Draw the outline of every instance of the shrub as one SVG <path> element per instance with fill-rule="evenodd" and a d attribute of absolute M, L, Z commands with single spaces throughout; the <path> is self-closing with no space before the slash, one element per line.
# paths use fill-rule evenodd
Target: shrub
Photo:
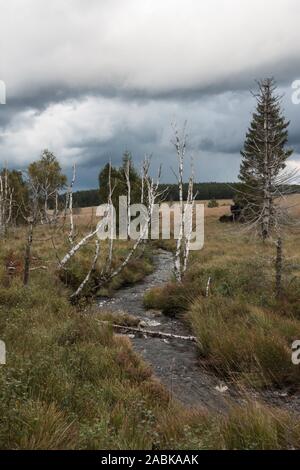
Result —
<path fill-rule="evenodd" d="M 219 207 L 219 204 L 217 200 L 215 199 L 213 199 L 208 202 L 208 206 L 206 207 L 210 208 L 214 208 Z"/>

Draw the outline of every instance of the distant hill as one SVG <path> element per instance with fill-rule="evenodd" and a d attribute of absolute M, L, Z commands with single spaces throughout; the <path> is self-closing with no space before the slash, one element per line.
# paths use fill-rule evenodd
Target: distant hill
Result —
<path fill-rule="evenodd" d="M 196 183 L 194 186 L 195 192 L 197 192 L 196 200 L 227 199 L 232 199 L 235 193 L 235 189 L 239 183 L 208 182 L 210 183 Z M 96 206 L 102 203 L 98 189 L 92 189 L 90 190 L 78 191 L 73 194 L 74 207 L 85 207 Z M 160 187 L 161 190 L 168 188 L 166 195 L 166 201 L 177 201 L 179 198 L 177 184 L 161 184 Z M 290 192 L 300 194 L 300 185 L 293 185 L 289 187 Z M 186 183 L 184 186 L 184 199 L 186 197 L 188 186 Z"/>

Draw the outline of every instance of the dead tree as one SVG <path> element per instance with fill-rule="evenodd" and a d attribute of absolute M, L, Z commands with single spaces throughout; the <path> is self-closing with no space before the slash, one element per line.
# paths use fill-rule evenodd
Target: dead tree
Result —
<path fill-rule="evenodd" d="M 77 290 L 70 296 L 71 300 L 76 298 L 80 295 L 84 288 L 88 283 L 93 272 L 95 270 L 99 255 L 100 247 L 99 239 L 98 241 L 97 239 L 95 243 L 96 247 L 95 254 L 92 264 L 91 268 L 84 279 L 81 283 Z"/>
<path fill-rule="evenodd" d="M 28 227 L 27 238 L 25 247 L 24 260 L 24 268 L 23 283 L 26 287 L 29 283 L 30 268 L 31 260 L 31 251 L 33 240 L 33 231 L 34 223 L 33 219 L 29 218 L 27 219 L 28 223 Z"/>
<path fill-rule="evenodd" d="M 114 245 L 113 242 L 114 235 L 113 231 L 114 223 L 114 214 L 112 202 L 112 197 L 114 190 L 111 180 L 111 164 L 109 171 L 109 180 L 108 184 L 109 188 L 108 202 L 102 219 L 98 224 L 96 228 L 92 230 L 76 243 L 71 248 L 59 262 L 59 267 L 66 270 L 69 262 L 77 253 L 80 249 L 97 236 L 101 229 L 105 227 L 109 220 L 111 229 L 109 234 L 108 255 L 107 261 L 104 268 L 101 273 L 100 277 L 96 281 L 93 289 L 95 293 L 100 288 L 106 284 L 119 274 L 128 264 L 136 252 L 141 243 L 144 239 L 148 232 L 155 204 L 158 198 L 163 193 L 159 191 L 159 182 L 161 170 L 160 168 L 156 183 L 149 175 L 150 162 L 145 160 L 143 177 L 145 186 L 144 190 L 146 194 L 144 199 L 147 199 L 147 210 L 142 224 L 141 224 L 138 238 L 135 240 L 126 257 L 118 266 L 112 267 L 112 262 Z M 95 271 L 98 258 L 101 248 L 100 244 L 96 244 L 96 252 L 89 272 L 77 290 L 70 296 L 73 302 L 79 297 L 90 278 L 93 271 Z M 131 195 L 131 184 L 130 179 L 127 175 L 126 179 L 127 183 L 127 194 Z M 130 235 L 130 218 L 127 222 L 127 235 Z M 130 208 L 127 207 L 127 218 L 131 213 Z M 129 175 L 130 167 L 127 167 L 126 173 Z"/>
<path fill-rule="evenodd" d="M 289 122 L 285 120 L 281 108 L 281 97 L 276 94 L 276 85 L 273 79 L 268 78 L 258 82 L 258 92 L 254 95 L 256 99 L 256 110 L 247 133 L 243 151 L 239 177 L 243 184 L 236 192 L 235 202 L 241 208 L 240 219 L 247 232 L 249 230 L 258 234 L 264 242 L 275 240 L 276 248 L 275 275 L 275 294 L 278 299 L 282 293 L 283 261 L 283 253 L 284 233 L 282 229 L 286 225 L 294 224 L 289 215 L 289 208 L 286 202 L 286 196 L 293 192 L 292 185 L 296 180 L 298 176 L 297 170 L 286 171 L 287 160 L 293 151 L 287 147 Z"/>
<path fill-rule="evenodd" d="M 154 208 L 155 204 L 157 200 L 165 191 L 159 192 L 159 184 L 161 173 L 161 167 L 159 168 L 158 175 L 156 183 L 149 176 L 150 161 L 145 160 L 145 166 L 144 164 L 145 171 L 143 177 L 146 185 L 147 191 L 147 209 L 146 216 L 140 228 L 140 234 L 127 255 L 124 261 L 116 268 L 106 275 L 101 281 L 97 288 L 111 280 L 119 274 L 128 264 L 147 234 L 150 226 Z"/>
<path fill-rule="evenodd" d="M 106 272 L 110 272 L 112 264 L 113 254 L 114 241 L 115 235 L 114 230 L 115 220 L 114 222 L 115 212 L 113 206 L 113 194 L 116 187 L 116 182 L 113 187 L 112 184 L 112 165 L 110 160 L 109 166 L 108 189 L 108 200 L 109 214 L 108 214 L 110 221 L 110 235 L 109 240 L 108 257 L 106 267 Z M 129 189 L 130 187 L 130 180 L 129 182 Z"/>
<path fill-rule="evenodd" d="M 73 173 L 72 180 L 67 192 L 66 199 L 66 206 L 68 207 L 70 222 L 70 229 L 68 237 L 70 244 L 73 245 L 74 241 L 74 227 L 73 206 L 73 188 L 75 183 L 76 177 L 76 166 L 74 163 L 73 168 Z"/>
<path fill-rule="evenodd" d="M 281 198 L 293 176 L 289 173 L 284 173 L 287 159 L 292 153 L 291 149 L 286 148 L 288 137 L 287 129 L 289 124 L 285 119 L 281 111 L 281 97 L 276 94 L 276 86 L 273 79 L 265 79 L 258 82 L 258 92 L 255 96 L 257 104 L 255 112 L 245 140 L 239 177 L 243 184 L 243 189 L 237 193 L 236 199 L 242 208 L 242 217 L 251 229 L 255 229 L 264 241 L 270 238 L 278 220 L 278 205 L 275 201 Z"/>
<path fill-rule="evenodd" d="M 64 268 L 66 265 L 75 255 L 81 248 L 87 244 L 87 242 L 94 238 L 99 230 L 99 226 L 97 226 L 94 230 L 90 232 L 81 239 L 77 244 L 72 247 L 70 251 L 66 254 L 60 262 L 59 264 L 61 268 Z"/>
<path fill-rule="evenodd" d="M 0 236 L 1 238 L 5 237 L 8 227 L 12 220 L 13 199 L 14 189 L 10 187 L 9 182 L 8 171 L 6 167 L 0 175 Z"/>
<path fill-rule="evenodd" d="M 39 202 L 39 193 L 40 189 L 38 183 L 33 182 L 30 178 L 28 182 L 29 192 L 29 199 L 28 203 L 22 212 L 24 220 L 27 225 L 27 232 L 25 248 L 24 253 L 24 265 L 23 282 L 24 286 L 28 286 L 30 278 L 31 264 L 31 255 L 34 233 L 34 229 L 37 224 L 41 222 L 41 214 Z"/>
<path fill-rule="evenodd" d="M 276 279 L 276 285 L 275 289 L 276 297 L 280 298 L 282 294 L 282 281 L 283 263 L 282 244 L 282 240 L 280 236 L 279 235 L 276 245 L 276 259 L 275 263 Z"/>
<path fill-rule="evenodd" d="M 127 160 L 125 163 L 124 171 L 126 183 L 127 191 L 127 231 L 128 239 L 130 239 L 130 231 L 131 211 L 131 183 L 130 178 L 131 162 L 130 158 L 127 158 Z"/>
<path fill-rule="evenodd" d="M 183 199 L 184 171 L 187 140 L 186 127 L 186 123 L 181 133 L 178 130 L 176 125 L 173 125 L 174 133 L 174 137 L 172 141 L 176 151 L 178 163 L 178 171 L 174 173 L 178 183 L 179 197 L 180 223 L 177 240 L 174 261 L 174 269 L 175 277 L 178 282 L 181 282 L 185 271 L 186 271 L 188 263 L 190 250 L 190 244 L 193 226 L 193 210 L 196 196 L 193 191 L 194 181 L 194 177 L 193 170 L 189 179 L 187 199 L 185 202 Z"/>

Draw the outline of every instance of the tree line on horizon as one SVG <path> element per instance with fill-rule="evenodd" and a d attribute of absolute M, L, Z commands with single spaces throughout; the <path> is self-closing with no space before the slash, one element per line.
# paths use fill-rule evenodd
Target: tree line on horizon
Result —
<path fill-rule="evenodd" d="M 236 192 L 240 187 L 242 183 L 235 182 L 231 183 L 219 182 L 203 182 L 199 183 L 195 183 L 194 186 L 197 193 L 196 200 L 200 201 L 201 200 L 207 201 L 215 199 L 218 200 L 233 200 L 236 196 Z M 74 207 L 81 208 L 97 206 L 103 202 L 100 194 L 99 189 L 91 189 L 89 190 L 81 190 L 74 192 L 73 196 L 74 200 Z M 176 184 L 166 184 L 159 184 L 160 191 L 167 189 L 165 193 L 165 200 L 169 202 L 178 201 L 179 196 L 178 192 L 178 188 Z M 300 185 L 294 184 L 289 186 L 289 190 L 293 193 L 297 194 L 300 193 Z M 188 190 L 188 185 L 186 182 L 183 187 L 184 193 L 185 198 Z"/>
<path fill-rule="evenodd" d="M 237 192 L 242 187 L 240 182 L 202 182 L 198 183 L 194 183 L 194 187 L 197 194 L 195 200 L 232 200 L 236 198 Z M 75 191 L 73 194 L 73 200 L 74 208 L 82 208 L 94 206 L 98 206 L 105 201 L 105 195 L 103 189 L 105 186 L 105 176 L 107 172 L 108 164 L 99 172 L 99 188 Z M 22 175 L 22 173 L 16 170 L 8 170 L 8 173 L 11 185 L 15 188 L 15 194 L 18 200 L 26 201 L 26 182 Z M 173 183 L 165 183 L 159 185 L 159 190 L 164 191 L 165 200 L 169 202 L 178 201 L 179 197 L 178 189 L 178 185 Z M 300 193 L 300 185 L 293 184 L 288 186 L 291 193 Z M 183 188 L 183 195 L 185 199 L 188 191 L 188 183 L 184 183 Z M 139 177 L 137 172 L 132 165 L 136 181 Z M 50 197 L 49 207 L 53 208 L 53 201 Z M 45 160 L 44 163 L 40 163 L 41 168 L 46 167 Z M 121 169 L 114 169 L 115 175 Z M 62 193 L 60 198 L 63 200 L 64 196 Z M 64 193 L 63 185 L 61 189 Z"/>
<path fill-rule="evenodd" d="M 196 200 L 227 199 L 233 199 L 235 193 L 235 189 L 240 183 L 204 182 L 202 183 L 195 183 L 194 186 L 197 193 Z M 96 206 L 104 202 L 106 200 L 101 195 L 99 189 L 92 189 L 88 190 L 82 190 L 74 192 L 73 199 L 74 197 L 74 207 L 85 207 Z M 170 202 L 174 201 L 178 201 L 179 197 L 178 188 L 177 184 L 159 184 L 160 191 L 165 190 L 165 200 Z M 183 184 L 183 190 L 184 198 L 186 198 L 188 190 L 188 183 Z M 300 192 L 300 185 L 294 188 Z"/>

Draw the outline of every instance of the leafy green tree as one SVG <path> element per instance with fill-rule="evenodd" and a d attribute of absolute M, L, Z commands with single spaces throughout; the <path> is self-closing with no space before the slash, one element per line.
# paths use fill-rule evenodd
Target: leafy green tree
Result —
<path fill-rule="evenodd" d="M 13 190 L 13 201 L 12 216 L 12 220 L 16 223 L 23 223 L 23 218 L 22 213 L 26 208 L 28 204 L 28 188 L 22 176 L 22 172 L 16 170 L 8 171 L 8 181 L 9 185 Z"/>
<path fill-rule="evenodd" d="M 37 189 L 40 203 L 44 208 L 45 213 L 50 208 L 54 208 L 55 201 L 60 190 L 64 188 L 67 182 L 67 177 L 62 172 L 61 166 L 53 153 L 46 149 L 42 153 L 41 158 L 37 161 L 30 164 L 28 168 L 28 175 L 33 186 Z"/>
<path fill-rule="evenodd" d="M 7 178 L 7 184 L 9 191 L 12 195 L 11 214 L 11 223 L 22 223 L 24 220 L 22 215 L 26 211 L 28 203 L 28 188 L 26 183 L 23 178 L 22 172 L 15 170 L 9 170 L 5 168 L 1 170 L 0 174 L 2 178 L 2 182 L 3 186 L 6 178 Z"/>

